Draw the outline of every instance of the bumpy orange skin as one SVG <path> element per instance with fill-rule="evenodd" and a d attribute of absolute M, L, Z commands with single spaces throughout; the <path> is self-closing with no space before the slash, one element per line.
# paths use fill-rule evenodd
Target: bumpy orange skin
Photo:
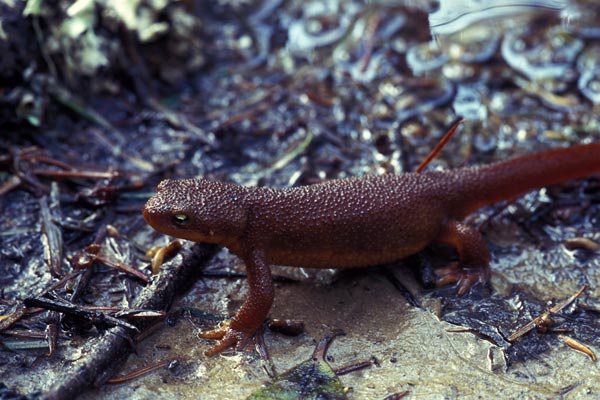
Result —
<path fill-rule="evenodd" d="M 333 180 L 322 184 L 284 189 L 252 188 L 203 179 L 169 180 L 161 182 L 156 195 L 149 199 L 143 211 L 145 220 L 159 232 L 185 239 L 222 245 L 245 261 L 250 291 L 248 298 L 228 326 L 205 333 L 205 337 L 222 338 L 207 354 L 214 354 L 232 345 L 244 346 L 266 318 L 274 297 L 270 265 L 322 268 L 346 268 L 365 267 L 398 260 L 419 251 L 432 242 L 448 244 L 457 248 L 459 260 L 441 271 L 439 284 L 458 282 L 459 293 L 463 293 L 478 281 L 485 282 L 489 274 L 490 255 L 484 240 L 478 231 L 460 222 L 465 216 L 482 206 L 513 198 L 533 189 L 574 179 L 600 172 L 600 142 L 537 153 L 481 167 L 464 168 L 450 171 L 437 171 Z"/>

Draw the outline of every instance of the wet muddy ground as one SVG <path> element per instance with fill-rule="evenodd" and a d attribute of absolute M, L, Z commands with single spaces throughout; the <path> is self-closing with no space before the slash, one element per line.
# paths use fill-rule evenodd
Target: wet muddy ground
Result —
<path fill-rule="evenodd" d="M 266 329 L 258 347 L 208 358 L 203 353 L 212 345 L 196 333 L 235 313 L 247 294 L 243 263 L 225 250 L 187 243 L 169 253 L 160 275 L 151 275 L 151 250 L 172 240 L 146 226 L 139 210 L 162 178 L 208 177 L 247 185 L 287 187 L 352 176 L 414 171 L 457 117 L 465 118 L 460 129 L 427 168 L 445 169 L 484 164 L 535 151 L 600 140 L 600 34 L 597 23 L 600 10 L 593 2 L 548 1 L 478 10 L 471 4 L 335 1 L 240 1 L 141 3 L 130 10 L 88 1 L 37 8 L 35 2 L 0 2 L 2 65 L 0 73 L 0 384 L 0 397 L 20 394 L 35 398 L 244 398 L 311 357 L 317 342 L 340 329 L 345 333 L 332 341 L 325 359 L 334 370 L 355 365 L 357 369 L 328 380 L 346 389 L 335 396 L 359 399 L 413 397 L 428 398 L 591 398 L 599 396 L 598 364 L 590 359 L 599 351 L 600 261 L 600 179 L 596 176 L 531 192 L 515 201 L 486 207 L 467 217 L 484 235 L 492 253 L 490 284 L 458 297 L 454 287 L 434 288 L 432 270 L 456 256 L 450 250 L 432 246 L 417 255 L 391 265 L 352 271 L 309 270 L 275 267 L 276 297 L 270 317 L 303 321 L 304 330 L 294 337 Z M 161 367 L 139 377 L 110 381 L 149 366 Z M 539 324 L 512 341 L 509 337 L 534 320 Z"/>

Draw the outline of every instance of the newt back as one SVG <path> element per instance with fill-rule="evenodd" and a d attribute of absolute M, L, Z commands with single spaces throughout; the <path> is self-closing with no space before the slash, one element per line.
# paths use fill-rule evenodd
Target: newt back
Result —
<path fill-rule="evenodd" d="M 344 268 L 370 266 L 397 260 L 421 250 L 435 237 L 444 218 L 444 193 L 439 190 L 439 173 L 412 174 L 372 176 L 335 180 L 319 184 L 285 189 L 256 189 L 251 192 L 246 200 L 253 214 L 248 220 L 244 240 L 247 245 L 264 249 L 268 261 L 273 264 L 319 268 Z"/>

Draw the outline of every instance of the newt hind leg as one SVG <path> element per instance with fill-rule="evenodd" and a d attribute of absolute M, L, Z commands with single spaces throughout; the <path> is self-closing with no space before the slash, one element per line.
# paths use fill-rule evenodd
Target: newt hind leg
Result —
<path fill-rule="evenodd" d="M 437 285 L 440 286 L 453 283 L 457 283 L 459 296 L 465 293 L 476 283 L 485 284 L 489 278 L 490 273 L 489 268 L 489 264 L 491 257 L 486 243 L 482 235 L 475 229 L 459 221 L 452 220 L 446 222 L 443 226 L 435 241 L 436 242 L 454 247 L 457 251 L 459 255 L 459 261 L 451 263 L 447 266 L 436 270 L 438 276 Z"/>

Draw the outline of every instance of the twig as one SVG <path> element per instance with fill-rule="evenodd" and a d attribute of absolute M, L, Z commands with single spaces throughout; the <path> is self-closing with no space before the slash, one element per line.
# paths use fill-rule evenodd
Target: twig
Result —
<path fill-rule="evenodd" d="M 48 400 L 73 398 L 94 386 L 99 386 L 105 383 L 121 366 L 133 350 L 130 345 L 129 331 L 121 327 L 113 327 L 104 332 L 101 336 L 90 341 L 86 347 L 85 357 L 77 360 L 70 365 L 69 370 L 59 376 L 57 381 L 51 389 L 46 392 L 44 398 Z M 163 268 L 159 277 L 143 289 L 133 307 L 139 309 L 168 309 L 176 296 L 183 293 L 198 279 L 202 272 L 202 266 L 206 264 L 216 252 L 217 246 L 198 244 L 181 252 L 169 262 L 170 268 Z M 144 319 L 135 322 L 136 327 L 141 330 L 150 325 L 153 321 Z"/>

